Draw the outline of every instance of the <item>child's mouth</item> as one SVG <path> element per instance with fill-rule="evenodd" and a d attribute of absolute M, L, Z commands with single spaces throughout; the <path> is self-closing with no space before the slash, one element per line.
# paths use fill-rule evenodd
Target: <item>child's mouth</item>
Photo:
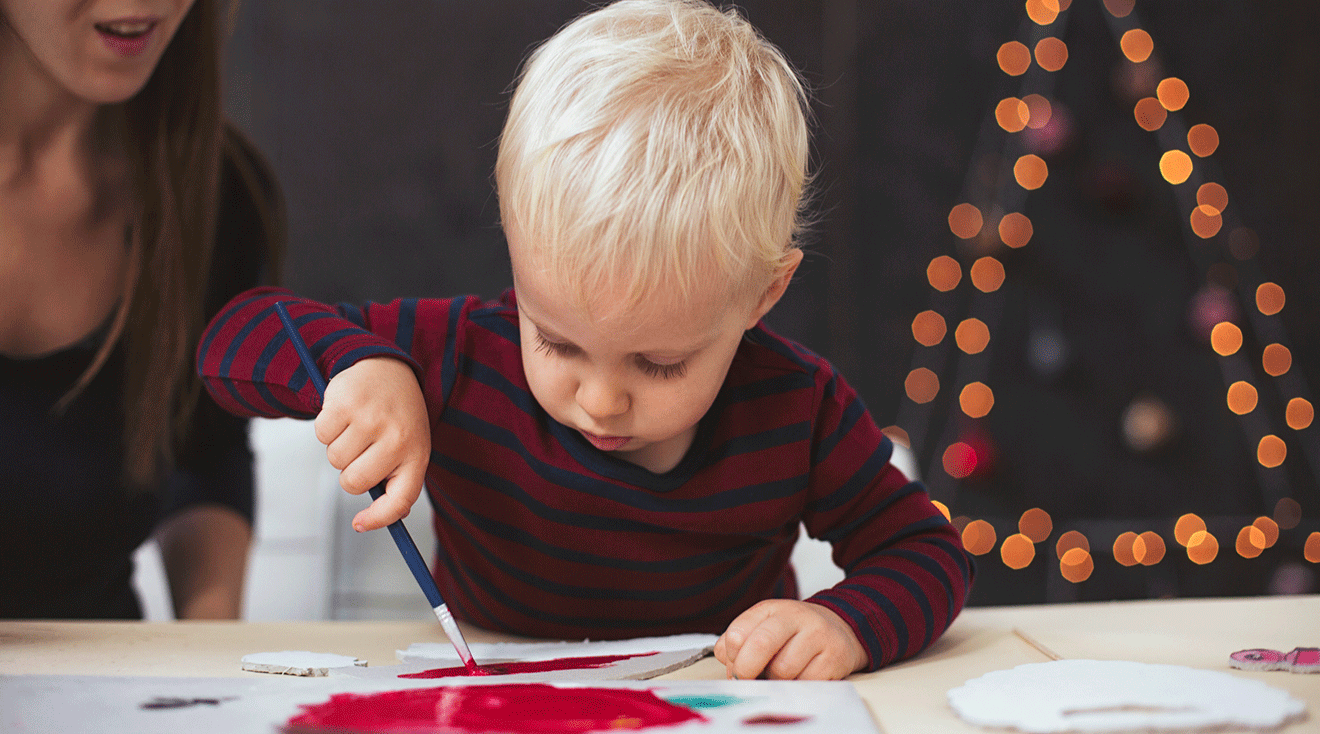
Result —
<path fill-rule="evenodd" d="M 579 432 L 594 446 L 598 449 L 604 451 L 614 451 L 620 449 L 630 441 L 631 437 L 607 436 L 600 436 L 584 431 Z"/>

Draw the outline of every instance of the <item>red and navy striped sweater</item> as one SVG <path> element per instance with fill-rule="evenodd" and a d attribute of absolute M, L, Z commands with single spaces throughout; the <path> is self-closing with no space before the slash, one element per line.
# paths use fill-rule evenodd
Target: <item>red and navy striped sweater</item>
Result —
<path fill-rule="evenodd" d="M 413 363 L 428 403 L 433 448 L 426 482 L 439 546 L 433 576 L 454 615 L 485 628 L 547 638 L 615 638 L 700 631 L 720 634 L 735 617 L 759 599 L 797 597 L 789 556 L 802 521 L 811 535 L 832 542 L 834 560 L 848 574 L 842 582 L 809 598 L 835 611 L 851 625 L 870 656 L 870 670 L 917 653 L 936 640 L 961 610 L 971 581 L 972 567 L 956 533 L 916 482 L 909 482 L 889 461 L 892 447 L 853 391 L 823 358 L 758 326 L 746 333 L 718 397 L 700 423 L 692 448 L 673 470 L 659 475 L 595 449 L 576 432 L 552 420 L 532 397 L 522 370 L 513 292 L 487 304 L 474 297 L 330 307 L 266 287 L 236 297 L 210 324 L 199 347 L 199 370 L 209 391 L 223 407 L 240 415 L 313 417 L 321 403 L 273 311 L 275 301 L 284 301 L 323 373 L 330 378 L 368 356 L 393 355 Z"/>

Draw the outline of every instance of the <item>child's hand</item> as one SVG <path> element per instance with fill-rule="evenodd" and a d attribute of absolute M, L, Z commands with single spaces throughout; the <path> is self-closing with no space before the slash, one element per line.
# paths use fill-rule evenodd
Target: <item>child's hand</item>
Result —
<path fill-rule="evenodd" d="M 340 473 L 340 484 L 348 493 L 361 494 L 388 478 L 385 494 L 355 516 L 352 526 L 359 532 L 380 528 L 407 516 L 422 489 L 431 449 L 427 408 L 416 376 L 406 362 L 388 357 L 375 357 L 362 360 L 335 376 L 327 385 L 322 410 L 315 420 L 316 438 L 327 446 L 327 459 Z"/>
<path fill-rule="evenodd" d="M 798 679 L 829 680 L 840 679 L 868 665 L 868 657 L 849 625 L 828 608 L 816 604 L 793 600 L 776 599 L 761 601 L 737 617 L 714 645 L 716 659 L 725 664 L 730 678 L 755 679 L 764 674 L 771 679 Z"/>

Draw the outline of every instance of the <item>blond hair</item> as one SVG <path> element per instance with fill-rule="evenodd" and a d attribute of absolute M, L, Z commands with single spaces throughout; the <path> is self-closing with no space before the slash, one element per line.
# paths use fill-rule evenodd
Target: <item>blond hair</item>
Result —
<path fill-rule="evenodd" d="M 722 11 L 698 0 L 623 0 L 575 19 L 532 53 L 524 66 L 501 138 L 495 174 L 504 229 L 519 240 L 521 253 L 590 307 L 608 286 L 632 306 L 661 286 L 676 286 L 684 296 L 697 284 L 728 283 L 730 295 L 763 290 L 797 244 L 808 180 L 808 142 L 805 87 L 785 56 L 734 10 Z"/>

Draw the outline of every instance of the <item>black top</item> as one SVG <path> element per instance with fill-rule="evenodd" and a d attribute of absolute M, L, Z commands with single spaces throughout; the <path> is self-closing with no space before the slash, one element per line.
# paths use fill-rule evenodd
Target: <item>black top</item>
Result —
<path fill-rule="evenodd" d="M 34 359 L 0 357 L 0 512 L 5 528 L 0 534 L 0 618 L 141 618 L 141 609 L 131 586 L 132 554 L 161 520 L 183 508 L 204 502 L 229 506 L 251 521 L 253 509 L 252 455 L 247 440 L 247 421 L 222 412 L 203 391 L 193 416 L 186 443 L 178 449 L 175 467 L 154 490 L 129 490 L 122 481 L 123 411 L 121 393 L 124 365 L 123 343 L 62 416 L 52 416 L 51 408 L 77 380 L 96 353 L 104 334 L 100 329 L 81 343 L 56 353 Z M 272 178 L 257 181 L 262 191 L 249 191 L 231 158 L 225 157 L 220 186 L 222 194 L 206 309 L 207 320 L 232 296 L 259 283 L 267 258 L 267 245 L 254 197 L 278 197 Z"/>

